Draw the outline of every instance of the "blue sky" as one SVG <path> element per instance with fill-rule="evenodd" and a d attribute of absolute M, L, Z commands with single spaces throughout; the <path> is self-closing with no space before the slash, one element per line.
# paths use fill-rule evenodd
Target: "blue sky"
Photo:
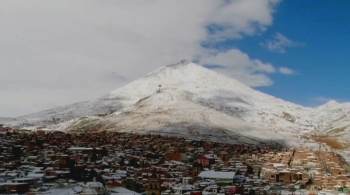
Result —
<path fill-rule="evenodd" d="M 350 46 L 349 42 L 350 38 L 350 1 L 343 0 L 333 1 L 328 1 L 324 0 L 320 1 L 304 0 L 287 0 L 281 2 L 274 14 L 274 22 L 267 30 L 256 36 L 246 37 L 241 40 L 226 42 L 220 46 L 226 48 L 237 47 L 254 58 L 280 66 L 286 66 L 294 70 L 295 74 L 290 76 L 280 75 L 271 75 L 275 83 L 271 86 L 259 88 L 260 90 L 281 98 L 304 105 L 313 106 L 323 103 L 331 98 L 340 101 L 346 101 L 350 99 L 350 62 L 350 55 L 349 57 Z M 271 52 L 260 44 L 272 38 L 277 33 L 281 33 L 289 39 L 299 44 L 295 47 L 287 48 L 285 53 Z"/>

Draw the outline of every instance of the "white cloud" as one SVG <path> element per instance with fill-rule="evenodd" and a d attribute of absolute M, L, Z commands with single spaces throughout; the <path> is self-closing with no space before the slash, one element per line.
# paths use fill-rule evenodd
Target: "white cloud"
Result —
<path fill-rule="evenodd" d="M 279 70 L 280 73 L 287 75 L 293 75 L 295 73 L 294 70 L 291 69 L 287 67 L 280 67 Z"/>
<path fill-rule="evenodd" d="M 206 51 L 201 47 L 201 43 L 206 42 L 211 43 L 229 39 L 236 39 L 246 35 L 250 35 L 263 30 L 271 24 L 273 19 L 272 15 L 278 0 L 123 0 L 1 0 L 0 5 L 0 23 L 1 27 L 0 36 L 0 98 L 0 116 L 15 115 L 27 113 L 55 106 L 97 97 L 162 65 L 173 63 L 181 59 L 192 59 L 196 56 L 203 56 Z M 245 70 L 238 75 L 250 84 L 250 79 L 259 79 L 261 83 L 272 82 L 265 74 L 274 69 L 267 64 L 254 59 L 251 63 L 256 66 L 257 72 Z M 216 26 L 215 30 L 208 34 L 207 26 Z M 258 85 L 255 81 L 253 85 Z"/>
<path fill-rule="evenodd" d="M 302 43 L 295 42 L 284 35 L 280 33 L 276 33 L 273 38 L 262 43 L 260 44 L 264 47 L 273 52 L 280 53 L 284 53 L 286 52 L 288 48 L 299 47 L 303 45 Z"/>
<path fill-rule="evenodd" d="M 243 35 L 252 35 L 258 31 L 262 31 L 268 26 L 272 24 L 273 19 L 272 15 L 274 8 L 281 0 L 227 0 L 225 1 L 221 1 L 222 3 L 219 9 L 214 11 L 210 19 L 209 23 L 218 26 L 221 30 L 214 34 L 210 35 L 208 42 L 212 41 L 225 40 L 228 38 L 239 38 Z"/>
<path fill-rule="evenodd" d="M 254 87 L 267 86 L 272 85 L 273 81 L 267 75 L 276 72 L 276 68 L 272 65 L 268 63 L 261 62 L 260 60 L 252 59 L 246 54 L 237 49 L 233 49 L 225 52 L 213 52 L 207 55 L 201 59 L 200 64 L 206 64 L 213 65 L 214 69 L 222 73 L 235 78 L 249 85 Z"/>

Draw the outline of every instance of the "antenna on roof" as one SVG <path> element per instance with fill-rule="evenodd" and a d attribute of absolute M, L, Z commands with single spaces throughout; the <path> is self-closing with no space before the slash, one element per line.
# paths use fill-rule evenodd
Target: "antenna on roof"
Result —
<path fill-rule="evenodd" d="M 160 93 L 161 91 L 161 89 L 162 85 L 160 83 L 158 86 L 157 93 Z"/>
<path fill-rule="evenodd" d="M 188 64 L 190 62 L 186 59 L 184 59 L 180 60 L 181 61 L 177 64 Z"/>

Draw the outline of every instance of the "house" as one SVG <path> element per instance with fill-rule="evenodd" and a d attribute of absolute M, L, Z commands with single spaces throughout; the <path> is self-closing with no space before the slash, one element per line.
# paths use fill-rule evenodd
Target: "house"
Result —
<path fill-rule="evenodd" d="M 0 183 L 0 193 L 3 194 L 13 194 L 11 193 L 18 194 L 24 194 L 28 192 L 30 188 L 30 184 L 26 183 L 22 183 L 12 182 L 10 183 Z"/>
<path fill-rule="evenodd" d="M 110 195 L 140 195 L 139 193 L 126 189 L 128 188 L 120 187 L 116 187 L 109 189 Z"/>
<path fill-rule="evenodd" d="M 198 176 L 199 178 L 204 179 L 209 179 L 214 180 L 218 183 L 232 183 L 233 181 L 234 175 L 235 177 L 235 172 L 223 171 L 216 171 L 210 170 L 208 171 L 202 171 Z"/>
<path fill-rule="evenodd" d="M 199 164 L 203 167 L 209 167 L 210 163 L 209 158 L 205 157 L 207 156 L 201 155 L 202 156 L 198 157 L 197 162 Z"/>

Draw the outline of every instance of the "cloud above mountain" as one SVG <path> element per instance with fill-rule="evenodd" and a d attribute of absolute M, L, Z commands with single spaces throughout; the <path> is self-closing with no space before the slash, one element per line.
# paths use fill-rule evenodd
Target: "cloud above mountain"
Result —
<path fill-rule="evenodd" d="M 201 64 L 207 64 L 207 67 L 216 70 L 221 73 L 235 78 L 253 87 L 271 85 L 273 82 L 268 75 L 276 72 L 276 68 L 272 64 L 266 63 L 256 59 L 251 59 L 248 55 L 237 49 L 233 49 L 225 52 L 220 52 L 214 53 L 207 55 L 201 59 Z"/>
<path fill-rule="evenodd" d="M 268 75 L 276 72 L 276 66 L 249 58 L 246 54 L 238 50 L 228 51 L 212 51 L 216 49 L 202 46 L 233 39 L 239 39 L 245 36 L 250 36 L 263 31 L 273 23 L 273 13 L 280 0 L 277 0 L 148 0 L 1 0 L 0 5 L 0 24 L 3 28 L 0 32 L 0 50 L 1 54 L 0 63 L 0 94 L 1 98 L 0 107 L 0 115 L 6 116 L 22 114 L 72 102 L 94 98 L 162 65 L 173 63 L 182 59 L 196 59 L 211 62 L 223 55 L 230 57 L 229 74 L 252 86 L 265 86 L 272 82 Z"/>
<path fill-rule="evenodd" d="M 266 42 L 261 43 L 261 46 L 265 47 L 267 49 L 272 52 L 279 53 L 286 53 L 289 48 L 298 47 L 300 47 L 304 45 L 303 43 L 300 43 L 292 40 L 286 36 L 280 33 L 275 33 L 273 37 L 271 39 L 264 41 Z"/>

